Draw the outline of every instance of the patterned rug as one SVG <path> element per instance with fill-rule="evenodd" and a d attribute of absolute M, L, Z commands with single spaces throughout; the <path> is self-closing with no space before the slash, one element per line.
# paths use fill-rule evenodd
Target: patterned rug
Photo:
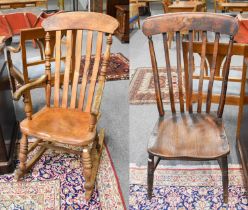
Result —
<path fill-rule="evenodd" d="M 22 182 L 16 182 L 13 180 L 14 176 L 13 174 L 0 176 L 0 209 L 33 209 L 37 210 L 42 209 L 88 209 L 94 210 L 101 209 L 121 209 L 119 210 L 125 209 L 123 200 L 118 181 L 107 147 L 103 151 L 97 179 L 97 185 L 90 201 L 87 203 L 85 199 L 85 191 L 83 187 L 85 182 L 84 178 L 82 175 L 82 168 L 80 159 L 77 155 L 48 150 L 45 153 L 39 161 L 34 167 L 31 172 L 27 174 Z"/>
<path fill-rule="evenodd" d="M 154 181 L 154 186 L 153 191 L 154 195 L 151 200 L 148 200 L 147 195 L 147 187 L 146 183 L 147 171 L 146 167 L 138 167 L 131 164 L 130 169 L 130 193 L 129 208 L 130 210 L 139 209 L 147 209 L 151 210 L 164 209 L 178 209 L 182 210 L 187 209 L 200 209 L 204 210 L 211 209 L 219 209 L 217 210 L 231 209 L 235 210 L 248 209 L 247 193 L 243 183 L 243 176 L 242 171 L 239 165 L 229 165 L 229 200 L 228 205 L 223 203 L 223 195 L 221 173 L 219 166 L 204 167 L 200 166 L 189 167 L 185 166 L 158 166 L 155 172 Z"/>
<path fill-rule="evenodd" d="M 1 189 L 0 196 L 1 194 L 0 201 L 0 209 L 38 209 L 36 210 L 43 209 L 60 209 L 60 180 L 52 180 L 48 181 L 20 182 L 0 182 L 0 191 Z"/>
<path fill-rule="evenodd" d="M 132 104 L 139 104 L 156 103 L 155 93 L 154 80 L 153 73 L 151 68 L 138 68 L 134 74 L 133 78 L 131 80 L 129 94 L 129 103 Z M 165 68 L 159 68 L 158 71 L 159 71 L 160 79 L 161 96 L 164 103 L 168 103 L 170 102 L 169 95 L 169 89 L 167 77 L 167 73 Z M 172 75 L 173 90 L 175 94 L 174 97 L 175 102 L 179 102 L 178 81 L 177 74 L 176 70 L 173 69 L 171 73 Z"/>
<path fill-rule="evenodd" d="M 106 79 L 107 81 L 122 80 L 128 80 L 129 78 L 129 60 L 124 56 L 120 53 L 111 53 L 110 58 L 109 64 L 107 68 Z M 92 71 L 94 63 L 94 60 L 95 56 L 93 56 L 91 57 L 90 70 L 88 76 L 91 76 Z M 83 56 L 82 59 L 81 64 L 80 75 L 83 75 L 83 71 L 85 62 L 85 56 Z M 100 62 L 102 63 L 103 59 L 103 55 Z"/>
<path fill-rule="evenodd" d="M 143 104 L 156 103 L 155 91 L 154 84 L 154 80 L 153 73 L 151 68 L 137 68 L 131 79 L 129 90 L 129 103 L 132 104 Z M 165 68 L 159 68 L 160 81 L 161 93 L 162 99 L 164 103 L 170 103 L 169 94 L 169 89 L 167 77 L 167 73 Z M 172 68 L 172 80 L 173 84 L 174 98 L 175 102 L 179 102 L 178 81 L 176 69 Z M 241 67 L 237 66 L 233 66 L 232 65 L 231 70 L 238 71 L 242 71 Z"/>

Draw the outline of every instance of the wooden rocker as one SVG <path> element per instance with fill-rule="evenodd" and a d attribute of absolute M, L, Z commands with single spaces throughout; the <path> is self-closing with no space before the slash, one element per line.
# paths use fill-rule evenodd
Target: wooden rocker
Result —
<path fill-rule="evenodd" d="M 103 147 L 104 135 L 104 130 L 97 131 L 97 123 L 99 119 L 99 110 L 105 82 L 106 70 L 109 60 L 112 41 L 112 35 L 119 25 L 117 20 L 107 15 L 98 13 L 74 12 L 55 15 L 44 21 L 42 25 L 45 31 L 45 74 L 38 79 L 30 81 L 26 72 L 24 75 L 25 85 L 18 89 L 13 96 L 15 100 L 19 100 L 22 95 L 24 96 L 26 118 L 19 124 L 22 132 L 22 138 L 20 142 L 20 155 L 19 153 L 20 165 L 16 175 L 18 180 L 26 174 L 47 149 L 60 150 L 67 152 L 81 155 L 85 180 L 86 200 L 90 199 L 93 191 L 97 172 Z M 41 84 L 45 84 L 46 102 L 46 106 L 32 116 L 32 110 L 30 90 L 41 86 Z M 52 86 L 51 81 L 51 59 L 53 56 L 51 46 L 51 34 L 56 32 L 55 47 L 55 66 L 53 96 L 51 97 Z M 66 47 L 65 68 L 62 73 L 61 66 L 62 48 L 61 48 L 63 33 L 66 33 Z M 95 58 L 93 67 L 92 76 L 88 79 L 88 75 L 92 50 L 92 42 L 96 38 Z M 86 47 L 86 61 L 82 79 L 79 78 L 79 73 L 83 47 Z M 102 53 L 104 34 L 108 33 L 104 58 L 100 69 L 100 59 Z M 30 152 L 34 150 L 38 145 L 40 148 L 31 160 L 27 162 L 27 157 Z M 58 143 L 82 148 L 82 152 L 57 145 Z M 28 135 L 37 138 L 37 141 L 28 148 Z M 86 40 L 86 44 L 82 44 L 84 36 Z"/>

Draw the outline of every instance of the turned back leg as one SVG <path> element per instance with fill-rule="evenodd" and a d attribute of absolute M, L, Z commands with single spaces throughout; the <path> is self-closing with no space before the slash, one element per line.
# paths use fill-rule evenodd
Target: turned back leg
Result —
<path fill-rule="evenodd" d="M 154 165 L 154 156 L 150 154 L 149 153 L 148 164 L 148 174 L 147 178 L 148 192 L 148 199 L 151 199 L 152 195 L 153 187 L 154 171 L 155 170 Z"/>
<path fill-rule="evenodd" d="M 227 156 L 223 157 L 222 157 L 218 159 L 218 162 L 220 166 L 222 173 L 222 179 L 223 189 L 223 193 L 224 203 L 228 203 L 228 165 Z"/>

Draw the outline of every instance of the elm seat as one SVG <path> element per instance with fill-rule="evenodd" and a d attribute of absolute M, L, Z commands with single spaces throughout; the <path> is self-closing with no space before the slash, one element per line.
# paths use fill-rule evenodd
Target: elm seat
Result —
<path fill-rule="evenodd" d="M 83 146 L 88 144 L 93 141 L 96 135 L 96 131 L 92 132 L 89 131 L 90 117 L 90 113 L 70 109 L 58 108 L 45 108 L 40 111 L 34 115 L 31 121 L 27 119 L 23 120 L 20 125 L 21 131 L 25 134 L 27 134 L 41 138 L 41 139 L 53 141 L 78 146 Z"/>
<path fill-rule="evenodd" d="M 156 124 L 151 136 L 148 147 L 148 152 L 154 155 L 169 158 L 177 158 L 179 157 L 188 158 L 209 159 L 219 157 L 226 155 L 230 152 L 229 146 L 222 121 L 222 119 L 215 117 L 210 114 L 199 114 L 197 113 L 191 114 L 178 113 L 166 118 L 160 118 Z"/>

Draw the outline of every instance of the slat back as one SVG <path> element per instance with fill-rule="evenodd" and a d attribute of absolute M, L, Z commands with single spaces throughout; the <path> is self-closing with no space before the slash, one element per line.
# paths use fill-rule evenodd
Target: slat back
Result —
<path fill-rule="evenodd" d="M 214 47 L 213 52 L 213 56 L 210 72 L 210 77 L 208 85 L 208 90 L 206 106 L 206 112 L 208 113 L 210 112 L 211 104 L 212 91 L 214 78 L 216 68 L 216 64 L 217 58 L 218 50 L 220 35 L 221 34 L 217 33 L 215 35 Z M 231 56 L 230 54 L 229 56 Z"/>
<path fill-rule="evenodd" d="M 171 109 L 174 114 L 176 110 L 175 111 L 174 95 L 172 79 L 171 74 L 171 68 L 169 54 L 168 43 L 167 43 L 168 41 L 167 36 L 164 32 L 163 37 L 164 48 L 165 54 L 166 68 L 168 80 L 169 90 L 170 99 L 171 103 Z"/>
<path fill-rule="evenodd" d="M 238 23 L 236 19 L 229 16 L 219 14 L 207 13 L 196 13 L 180 13 L 166 14 L 150 17 L 145 20 L 143 26 L 143 33 L 148 37 L 153 71 L 156 96 L 158 108 L 160 116 L 164 116 L 164 110 L 162 101 L 159 77 L 154 44 L 152 41 L 153 36 L 161 34 L 162 36 L 165 59 L 164 58 L 166 69 L 171 109 L 172 113 L 176 113 L 175 96 L 175 90 L 178 90 L 178 100 L 181 112 L 185 112 L 184 103 L 185 100 L 186 109 L 191 113 L 193 112 L 192 96 L 195 84 L 193 81 L 193 73 L 195 70 L 193 51 L 193 43 L 195 31 L 200 31 L 202 43 L 201 50 L 200 71 L 200 75 L 198 83 L 198 99 L 197 112 L 201 114 L 202 108 L 202 103 L 203 99 L 202 95 L 204 83 L 204 75 L 206 56 L 207 34 L 213 33 L 215 37 L 213 44 L 214 45 L 212 53 L 213 57 L 211 65 L 210 77 L 207 88 L 206 112 L 209 113 L 211 109 L 211 100 L 212 96 L 218 49 L 221 39 L 221 35 L 228 35 L 229 39 L 228 50 L 226 57 L 224 69 L 225 74 L 223 78 L 221 94 L 221 98 L 218 110 L 218 117 L 222 117 L 225 101 L 231 56 L 231 52 L 233 43 L 233 37 L 236 33 L 238 29 Z M 167 34 L 172 32 L 176 34 L 176 52 L 173 51 L 169 52 Z M 188 31 L 187 52 L 183 52 L 183 62 L 181 57 L 182 45 L 182 37 L 180 33 L 182 31 Z M 176 68 L 177 82 L 173 81 L 172 72 L 174 69 L 171 65 L 172 61 L 171 57 L 176 58 Z"/>
<path fill-rule="evenodd" d="M 153 71 L 154 78 L 155 94 L 156 92 L 157 105 L 160 117 L 164 115 L 164 110 L 162 101 L 160 85 L 159 81 L 159 77 L 157 65 L 156 57 L 154 49 L 153 42 L 150 36 L 149 38 L 149 46 L 151 58 L 152 67 Z"/>
<path fill-rule="evenodd" d="M 206 51 L 207 36 L 207 32 L 205 31 L 203 31 L 202 34 L 202 40 L 201 55 L 200 72 L 200 76 L 199 80 L 198 91 L 199 96 L 198 101 L 197 112 L 200 113 L 201 113 L 202 107 L 202 99 L 203 85 L 203 81 L 205 65 Z"/>
<path fill-rule="evenodd" d="M 176 52 L 177 56 L 177 69 L 178 85 L 179 96 L 180 106 L 180 111 L 183 112 L 184 112 L 184 108 L 183 93 L 182 75 L 181 60 L 181 49 L 180 36 L 180 32 L 177 32 L 176 35 L 176 48 L 177 54 Z"/>
<path fill-rule="evenodd" d="M 86 106 L 86 112 L 89 112 L 91 108 L 93 96 L 95 91 L 95 86 L 97 78 L 99 66 L 100 65 L 100 61 L 102 49 L 103 33 L 101 32 L 99 32 L 97 38 L 96 52 L 95 57 L 95 61 L 93 67 L 92 73 L 90 86 L 89 87 L 88 96 L 88 100 Z"/>
<path fill-rule="evenodd" d="M 54 84 L 54 105 L 55 107 L 59 107 L 60 88 L 60 77 L 61 61 L 60 63 L 61 57 L 61 31 L 57 31 L 56 34 L 56 50 L 55 55 L 56 53 L 55 64 L 56 62 L 55 71 L 55 79 L 56 77 Z"/>
<path fill-rule="evenodd" d="M 187 108 L 191 114 L 192 112 L 192 97 L 193 83 L 192 79 L 193 71 L 193 34 L 192 29 L 189 33 L 189 53 L 188 58 L 189 62 L 188 69 L 188 88 L 186 88 L 186 93 L 188 96 L 188 106 Z"/>
<path fill-rule="evenodd" d="M 48 81 L 46 87 L 47 106 L 76 109 L 88 112 L 92 112 L 92 105 L 94 101 L 96 84 L 99 79 L 98 74 L 102 77 L 99 86 L 103 86 L 105 81 L 105 74 L 100 73 L 100 71 L 106 70 L 103 64 L 107 64 L 108 62 L 109 56 L 104 56 L 101 68 L 100 66 L 101 56 L 103 52 L 103 43 L 104 33 L 108 33 L 105 54 L 109 55 L 112 35 L 118 26 L 117 20 L 108 16 L 95 13 L 74 12 L 67 14 L 63 13 L 52 17 L 44 21 L 42 25 L 46 33 L 46 47 L 45 52 L 46 58 L 46 72 L 48 76 Z M 50 33 L 56 31 L 55 54 L 54 92 L 54 97 L 51 101 L 51 83 L 50 79 L 51 75 L 50 50 Z M 89 20 L 95 20 L 99 18 L 98 23 L 93 26 L 88 25 Z M 82 58 L 83 54 L 85 58 L 83 73 L 81 69 Z M 61 62 L 62 54 L 65 54 L 65 63 L 63 67 Z M 90 67 L 93 58 L 94 65 L 91 71 Z M 65 42 L 65 48 L 63 45 Z M 51 22 L 53 23 L 51 27 Z M 76 15 L 77 21 L 75 18 Z"/>
<path fill-rule="evenodd" d="M 88 71 L 90 64 L 91 55 L 92 49 L 92 40 L 93 34 L 91 30 L 88 34 L 87 39 L 86 56 L 85 61 L 85 65 L 84 69 L 82 82 L 81 87 L 81 91 L 80 89 L 81 93 L 80 96 L 79 103 L 78 107 L 82 109 L 85 95 L 85 91 L 87 83 Z"/>

